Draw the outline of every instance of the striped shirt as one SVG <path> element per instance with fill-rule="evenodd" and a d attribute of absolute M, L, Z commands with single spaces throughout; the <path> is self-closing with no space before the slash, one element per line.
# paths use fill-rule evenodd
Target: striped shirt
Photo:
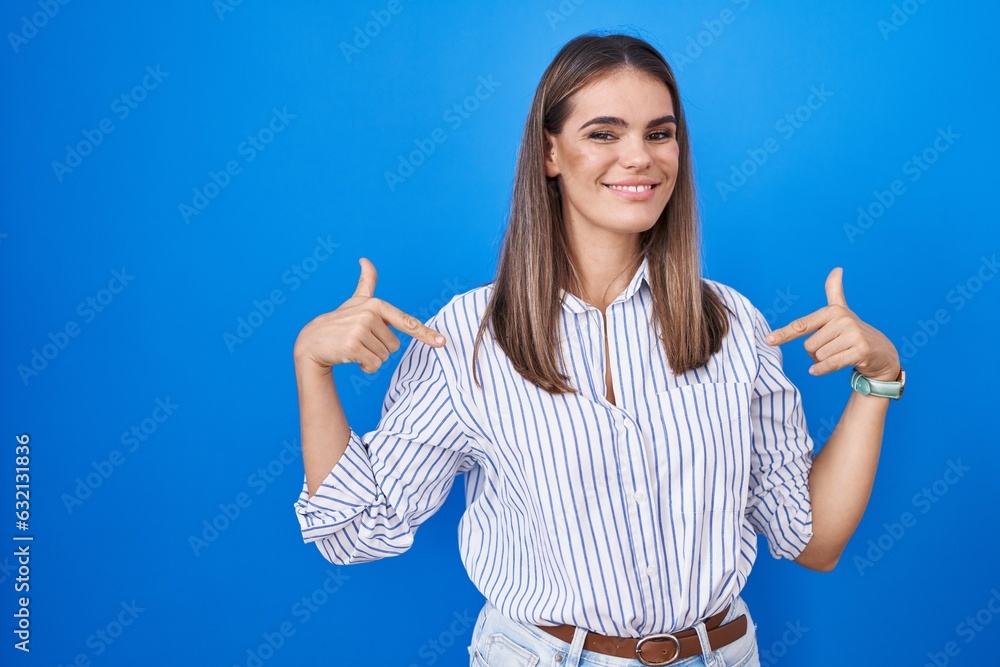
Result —
<path fill-rule="evenodd" d="M 512 619 L 536 625 L 572 624 L 607 635 L 635 637 L 681 629 L 721 610 L 741 592 L 757 555 L 756 533 L 764 535 L 773 558 L 796 558 L 813 534 L 808 478 L 814 453 L 798 391 L 782 370 L 782 352 L 763 340 L 771 328 L 759 310 L 735 289 L 703 277 L 730 310 L 730 333 L 705 366 L 674 376 L 651 324 L 653 312 L 645 258 L 625 290 L 603 312 L 564 290 L 560 316 L 563 369 L 578 392 L 553 396 L 522 378 L 488 332 L 479 350 L 480 390 L 472 380 L 472 348 L 493 283 L 457 295 L 425 323 L 445 335 L 448 343 L 439 349 L 412 339 L 394 372 L 376 428 L 362 435 L 352 430 L 345 453 L 311 499 L 304 485 L 295 507 L 305 543 L 314 542 L 326 559 L 335 564 L 352 564 L 398 555 L 410 548 L 418 527 L 441 507 L 458 474 L 464 473 L 466 508 L 457 526 L 460 556 L 474 585 L 497 609 Z M 615 405 L 606 400 L 605 362 L 610 363 Z M 605 318 L 611 359 L 604 359 Z"/>

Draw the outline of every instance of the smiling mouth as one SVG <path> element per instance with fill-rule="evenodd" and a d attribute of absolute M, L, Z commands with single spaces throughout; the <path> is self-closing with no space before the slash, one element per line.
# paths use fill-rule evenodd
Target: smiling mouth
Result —
<path fill-rule="evenodd" d="M 657 186 L 655 184 L 634 186 L 603 184 L 607 187 L 611 189 L 626 192 L 631 192 L 635 193 L 646 192 Z"/>

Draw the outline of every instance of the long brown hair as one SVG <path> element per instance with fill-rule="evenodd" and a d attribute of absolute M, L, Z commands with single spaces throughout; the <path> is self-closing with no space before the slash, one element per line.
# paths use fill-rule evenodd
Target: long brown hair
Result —
<path fill-rule="evenodd" d="M 677 125 L 676 140 L 679 144 L 678 173 L 673 193 L 656 223 L 639 236 L 640 253 L 648 257 L 648 275 L 660 339 L 674 375 L 705 365 L 711 355 L 719 350 L 729 327 L 724 303 L 700 277 L 700 235 L 688 132 L 673 72 L 661 54 L 647 42 L 628 35 L 587 33 L 566 43 L 545 71 L 536 90 L 526 122 L 516 164 L 509 220 L 503 239 L 494 287 L 475 339 L 473 360 L 488 324 L 497 343 L 523 378 L 551 393 L 576 392 L 557 364 L 561 289 L 579 283 L 567 239 L 557 179 L 545 176 L 544 158 L 547 147 L 543 130 L 558 136 L 572 109 L 572 94 L 596 79 L 624 69 L 644 73 L 663 81 L 671 93 Z M 477 386 L 481 386 L 474 365 L 473 374 Z"/>

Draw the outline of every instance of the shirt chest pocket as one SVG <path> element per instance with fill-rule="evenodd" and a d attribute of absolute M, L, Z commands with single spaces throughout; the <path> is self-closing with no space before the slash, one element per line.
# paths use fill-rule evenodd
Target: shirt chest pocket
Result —
<path fill-rule="evenodd" d="M 745 491 L 749 473 L 750 435 L 750 400 L 752 385 L 746 382 L 694 383 L 654 393 L 651 414 L 652 446 L 656 449 L 658 481 L 665 493 L 671 509 L 684 513 L 696 513 L 720 511 L 742 511 L 745 504 Z"/>

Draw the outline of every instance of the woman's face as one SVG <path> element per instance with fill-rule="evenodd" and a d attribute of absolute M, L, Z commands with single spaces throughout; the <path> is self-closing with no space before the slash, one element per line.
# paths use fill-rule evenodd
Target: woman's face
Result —
<path fill-rule="evenodd" d="M 545 132 L 550 144 L 545 171 L 550 178 L 558 176 L 567 231 L 577 239 L 608 240 L 608 233 L 631 237 L 652 227 L 660 216 L 672 193 L 676 181 L 679 151 L 676 135 L 677 126 L 670 92 L 663 82 L 648 75 L 634 72 L 620 72 L 600 78 L 577 91 L 572 98 L 572 111 L 558 137 Z"/>

